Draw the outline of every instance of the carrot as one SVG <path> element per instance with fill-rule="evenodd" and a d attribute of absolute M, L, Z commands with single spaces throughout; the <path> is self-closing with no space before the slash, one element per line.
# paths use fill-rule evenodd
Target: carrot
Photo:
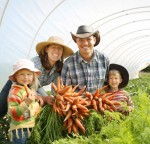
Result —
<path fill-rule="evenodd" d="M 87 108 L 84 106 L 80 104 L 75 105 L 78 106 L 76 107 L 83 110 L 87 110 L 88 112 L 88 108 Z"/>
<path fill-rule="evenodd" d="M 98 90 L 100 91 L 98 92 L 103 92 L 101 91 L 108 87 L 108 85 L 104 86 Z"/>
<path fill-rule="evenodd" d="M 86 98 L 87 96 L 89 100 L 92 100 L 93 99 L 93 95 L 89 92 L 85 92 L 84 96 L 85 94 Z"/>
<path fill-rule="evenodd" d="M 85 128 L 84 127 L 78 118 L 75 118 L 74 120 L 77 127 L 79 127 L 79 128 L 83 134 L 84 132 L 85 134 Z"/>
<path fill-rule="evenodd" d="M 73 93 L 76 89 L 78 86 L 78 84 L 74 86 L 71 92 Z"/>
<path fill-rule="evenodd" d="M 54 101 L 53 106 L 54 113 L 55 112 L 59 111 L 57 110 L 58 108 L 56 103 Z"/>
<path fill-rule="evenodd" d="M 61 88 L 61 80 L 60 79 L 62 78 L 58 77 L 57 80 L 57 93 Z"/>
<path fill-rule="evenodd" d="M 96 105 L 96 100 L 94 99 L 92 99 L 92 103 L 93 107 L 96 111 L 98 111 L 97 104 Z"/>
<path fill-rule="evenodd" d="M 97 96 L 99 93 L 99 89 L 96 89 L 95 94 L 94 92 L 93 97 Z"/>
<path fill-rule="evenodd" d="M 85 85 L 77 94 L 76 96 L 80 96 L 84 91 L 86 87 Z"/>
<path fill-rule="evenodd" d="M 57 93 L 57 87 L 56 86 L 52 81 L 51 85 L 55 92 Z"/>
<path fill-rule="evenodd" d="M 65 130 L 66 129 L 68 124 L 68 120 L 67 120 L 63 122 L 63 129 Z"/>
<path fill-rule="evenodd" d="M 72 106 L 72 110 L 77 111 L 77 107 L 74 103 Z"/>
<path fill-rule="evenodd" d="M 74 124 L 72 124 L 72 130 L 74 134 L 77 134 L 78 133 L 78 129 L 76 125 Z"/>
<path fill-rule="evenodd" d="M 77 117 L 81 120 L 85 119 L 83 117 L 83 114 L 82 116 L 79 112 L 77 115 Z"/>
<path fill-rule="evenodd" d="M 72 127 L 68 127 L 68 134 L 70 134 L 72 130 Z"/>
<path fill-rule="evenodd" d="M 104 99 L 108 96 L 112 95 L 112 93 L 105 93 L 104 95 L 103 93 L 102 99 Z"/>
<path fill-rule="evenodd" d="M 116 105 L 121 105 L 121 103 L 116 101 L 112 101 L 113 104 Z"/>
<path fill-rule="evenodd" d="M 72 105 L 73 101 L 70 97 L 64 97 L 64 98 L 66 101 L 71 103 Z"/>
<path fill-rule="evenodd" d="M 56 101 L 59 101 L 57 102 L 62 101 L 64 100 L 62 96 L 58 94 L 56 96 Z"/>
<path fill-rule="evenodd" d="M 26 90 L 27 95 L 30 95 L 31 94 L 31 90 L 28 88 L 27 84 L 24 84 L 25 92 Z"/>
<path fill-rule="evenodd" d="M 73 122 L 73 120 L 70 116 L 70 118 L 68 118 L 68 125 L 67 126 L 68 128 L 72 126 Z"/>
<path fill-rule="evenodd" d="M 66 91 L 67 92 L 70 88 L 70 86 L 66 86 L 64 87 L 57 92 L 61 95 L 64 95 Z"/>
<path fill-rule="evenodd" d="M 64 120 L 65 121 L 69 118 L 70 118 L 72 114 L 72 110 L 69 110 Z"/>
<path fill-rule="evenodd" d="M 67 102 L 66 109 L 62 111 L 68 111 L 70 109 L 71 105 L 69 102 Z"/>

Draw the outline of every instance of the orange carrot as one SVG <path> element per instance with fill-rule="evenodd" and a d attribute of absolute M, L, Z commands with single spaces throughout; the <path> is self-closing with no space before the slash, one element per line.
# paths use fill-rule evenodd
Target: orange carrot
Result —
<path fill-rule="evenodd" d="M 98 111 L 97 104 L 95 99 L 92 99 L 92 103 L 93 107 L 96 111 Z"/>
<path fill-rule="evenodd" d="M 61 80 L 60 79 L 62 78 L 58 77 L 57 80 L 57 93 L 61 88 Z"/>
<path fill-rule="evenodd" d="M 78 129 L 76 125 L 74 124 L 72 124 L 72 130 L 74 134 L 77 134 L 78 133 Z"/>
<path fill-rule="evenodd" d="M 74 86 L 71 92 L 74 92 L 78 86 L 78 84 Z"/>
<path fill-rule="evenodd" d="M 101 91 L 105 89 L 109 86 L 107 85 L 105 86 L 104 86 L 98 90 L 100 91 L 98 92 L 103 92 Z"/>
<path fill-rule="evenodd" d="M 85 128 L 84 127 L 78 118 L 76 118 L 74 119 L 76 126 L 78 126 L 82 133 L 85 133 Z"/>
<path fill-rule="evenodd" d="M 99 94 L 99 90 L 98 87 L 93 95 L 93 97 L 97 96 Z"/>
<path fill-rule="evenodd" d="M 24 84 L 24 87 L 28 96 L 29 95 L 31 94 L 31 90 L 28 88 L 27 84 Z"/>
<path fill-rule="evenodd" d="M 70 118 L 72 114 L 72 110 L 69 110 L 64 120 L 65 121 L 69 118 Z"/>
<path fill-rule="evenodd" d="M 67 92 L 70 88 L 70 86 L 66 86 L 64 87 L 57 92 L 61 95 L 64 95 L 66 91 Z"/>
<path fill-rule="evenodd" d="M 87 96 L 89 100 L 92 100 L 93 99 L 93 95 L 89 92 L 85 92 L 84 96 L 85 94 L 86 98 Z"/>
<path fill-rule="evenodd" d="M 66 129 L 68 124 L 68 120 L 67 120 L 63 122 L 63 129 L 65 130 Z"/>
<path fill-rule="evenodd" d="M 67 126 L 68 128 L 72 126 L 73 122 L 73 120 L 70 116 L 70 118 L 68 118 L 68 125 Z"/>
<path fill-rule="evenodd" d="M 77 108 L 84 110 L 88 110 L 89 109 L 84 106 L 80 104 L 77 104 Z"/>
<path fill-rule="evenodd" d="M 68 111 L 70 109 L 71 105 L 69 102 L 67 102 L 66 109 L 62 111 Z"/>
<path fill-rule="evenodd" d="M 57 93 L 57 87 L 56 86 L 52 81 L 51 85 L 55 92 Z"/>

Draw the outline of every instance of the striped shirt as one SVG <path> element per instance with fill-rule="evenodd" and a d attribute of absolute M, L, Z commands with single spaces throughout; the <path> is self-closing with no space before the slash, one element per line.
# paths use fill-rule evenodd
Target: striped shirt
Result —
<path fill-rule="evenodd" d="M 62 79 L 64 84 L 75 86 L 75 85 L 79 84 L 78 90 L 81 89 L 86 85 L 86 91 L 88 91 L 92 93 L 94 93 L 97 88 L 101 88 L 103 85 L 105 81 L 107 72 L 108 71 L 109 61 L 108 57 L 101 53 L 96 50 L 94 50 L 94 55 L 90 62 L 87 62 L 83 59 L 78 51 L 73 55 L 68 58 L 64 63 L 61 74 Z"/>
<path fill-rule="evenodd" d="M 117 111 L 123 113 L 123 114 L 127 114 L 128 112 L 132 111 L 132 110 L 134 107 L 134 103 L 133 103 L 131 98 L 128 92 L 122 89 L 121 89 L 118 91 L 113 93 L 116 94 L 115 97 L 112 98 L 111 101 L 116 101 L 122 104 L 120 105 L 116 105 L 116 107 Z M 110 92 L 109 88 L 106 92 L 110 93 L 108 92 Z"/>
<path fill-rule="evenodd" d="M 13 84 L 9 92 L 8 101 L 8 114 L 9 114 L 11 118 L 10 127 L 10 131 L 15 129 L 24 128 L 30 128 L 34 127 L 35 121 L 35 119 L 40 109 L 39 103 L 35 101 L 30 104 L 30 106 L 27 106 L 24 100 L 27 96 L 26 90 L 25 90 L 24 86 Z"/>

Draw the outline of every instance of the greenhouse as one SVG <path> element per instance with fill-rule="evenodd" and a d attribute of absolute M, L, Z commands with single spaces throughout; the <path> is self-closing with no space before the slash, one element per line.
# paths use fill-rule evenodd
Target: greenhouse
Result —
<path fill-rule="evenodd" d="M 0 72 L 0 89 L 1 91 L 12 71 L 14 62 L 21 58 L 30 59 L 37 55 L 35 48 L 37 43 L 47 40 L 51 36 L 58 36 L 62 37 L 67 45 L 75 52 L 78 50 L 77 46 L 71 36 L 71 32 L 75 34 L 79 25 L 88 25 L 93 27 L 94 31 L 98 30 L 100 33 L 100 43 L 93 48 L 105 54 L 109 57 L 111 63 L 119 64 L 125 67 L 129 73 L 129 83 L 125 89 L 129 91 L 135 105 L 134 112 L 127 116 L 121 116 L 117 113 L 106 112 L 105 118 L 92 110 L 90 115 L 83 123 L 87 129 L 85 134 L 80 133 L 77 135 L 74 134 L 70 135 L 61 134 L 62 129 L 58 126 L 53 127 L 53 131 L 56 127 L 56 132 L 49 134 L 48 130 L 43 128 L 57 123 L 42 123 L 43 117 L 37 117 L 37 124 L 40 126 L 35 128 L 34 132 L 28 142 L 30 144 L 46 144 L 44 142 L 56 144 L 80 144 L 78 143 L 87 144 L 96 144 L 100 143 L 105 144 L 122 144 L 120 143 L 129 144 L 148 144 L 150 140 L 150 117 L 149 119 L 150 111 L 150 87 L 149 83 L 150 77 L 149 73 L 150 57 L 150 0 L 103 0 L 105 1 L 97 0 L 31 0 L 0 0 L 0 55 L 1 59 L 0 64 L 1 69 Z M 9 143 L 7 134 L 9 119 L 8 115 L 0 118 L 0 143 Z M 43 108 L 40 116 L 48 110 L 50 114 L 54 117 L 60 125 L 63 121 L 56 114 L 52 112 L 51 106 L 47 106 Z M 140 73 L 147 68 L 148 73 Z M 47 114 L 44 119 L 45 119 L 50 121 Z M 47 134 L 47 137 L 44 137 L 43 132 Z M 45 90 L 49 92 L 49 87 Z"/>

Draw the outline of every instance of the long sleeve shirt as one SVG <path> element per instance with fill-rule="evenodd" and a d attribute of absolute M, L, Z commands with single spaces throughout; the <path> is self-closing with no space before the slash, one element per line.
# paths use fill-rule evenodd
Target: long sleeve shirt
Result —
<path fill-rule="evenodd" d="M 79 90 L 86 86 L 86 91 L 88 91 L 92 93 L 98 88 L 101 88 L 103 85 L 105 81 L 107 72 L 108 71 L 109 61 L 108 57 L 101 53 L 96 50 L 94 50 L 94 55 L 90 62 L 87 62 L 83 59 L 78 51 L 73 55 L 68 58 L 64 63 L 61 74 L 61 76 L 64 85 L 70 85 L 74 86 L 78 84 L 79 85 L 77 90 Z"/>
<path fill-rule="evenodd" d="M 13 84 L 10 90 L 8 98 L 8 114 L 9 114 L 11 118 L 10 129 L 9 129 L 10 131 L 15 129 L 24 128 L 30 128 L 34 127 L 35 121 L 35 119 L 40 109 L 39 103 L 35 101 L 33 102 L 28 106 L 26 104 L 24 100 L 27 95 L 27 94 L 24 87 L 20 85 Z"/>

